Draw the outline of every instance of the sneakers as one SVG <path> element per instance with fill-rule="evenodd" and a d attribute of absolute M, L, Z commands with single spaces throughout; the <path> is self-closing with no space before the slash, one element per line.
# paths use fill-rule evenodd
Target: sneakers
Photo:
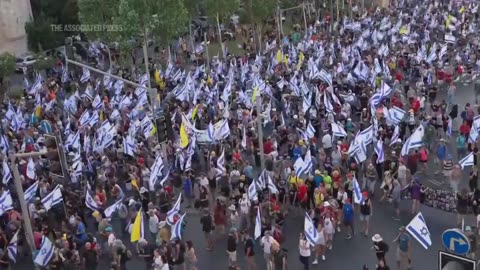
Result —
<path fill-rule="evenodd" d="M 349 233 L 346 237 L 347 240 L 352 238 L 352 235 L 350 234 Z"/>
<path fill-rule="evenodd" d="M 325 255 L 322 255 L 322 260 L 325 261 L 326 259 Z"/>
<path fill-rule="evenodd" d="M 331 245 L 327 248 L 330 250 L 334 249 L 333 248 L 333 245 Z"/>
<path fill-rule="evenodd" d="M 339 225 L 337 228 L 337 232 L 341 232 L 341 229 Z"/>
<path fill-rule="evenodd" d="M 316 259 L 311 263 L 314 265 L 318 264 L 318 260 Z"/>

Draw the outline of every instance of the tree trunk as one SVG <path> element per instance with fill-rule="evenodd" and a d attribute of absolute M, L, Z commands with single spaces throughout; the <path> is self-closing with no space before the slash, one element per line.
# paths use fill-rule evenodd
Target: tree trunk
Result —
<path fill-rule="evenodd" d="M 262 27 L 260 24 L 257 28 L 258 40 L 259 43 L 258 50 L 259 53 L 262 53 Z"/>
<path fill-rule="evenodd" d="M 191 49 L 191 54 L 193 55 L 195 52 L 194 40 L 192 34 L 191 23 L 192 25 L 192 20 L 190 17 L 189 24 L 189 33 Z M 193 59 L 192 56 L 191 59 Z"/>
<path fill-rule="evenodd" d="M 216 20 L 217 20 L 218 36 L 219 42 L 221 46 L 222 54 L 224 59 L 226 58 L 225 54 L 224 43 L 223 45 L 221 30 L 219 20 L 219 15 L 217 12 Z"/>

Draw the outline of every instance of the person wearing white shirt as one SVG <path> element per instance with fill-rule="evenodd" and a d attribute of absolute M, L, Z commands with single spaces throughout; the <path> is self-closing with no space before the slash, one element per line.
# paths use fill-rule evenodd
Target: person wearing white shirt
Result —
<path fill-rule="evenodd" d="M 242 223 L 242 229 L 241 234 L 243 239 L 243 235 L 250 227 L 250 220 L 249 216 L 250 204 L 251 206 L 250 201 L 248 198 L 247 194 L 243 194 L 242 197 L 239 202 L 241 225 Z"/>
<path fill-rule="evenodd" d="M 299 249 L 299 257 L 300 261 L 303 265 L 305 270 L 308 270 L 309 268 L 309 259 L 311 255 L 310 245 L 306 239 L 306 237 L 303 232 L 301 234 L 300 232 Z"/>
<path fill-rule="evenodd" d="M 148 216 L 149 216 L 148 220 L 149 226 L 149 230 L 152 236 L 152 239 L 156 239 L 159 229 L 159 220 L 156 214 L 155 215 L 155 210 L 152 209 L 148 211 Z"/>
<path fill-rule="evenodd" d="M 264 258 L 266 262 L 267 268 L 267 270 L 272 270 L 272 266 L 271 249 L 272 243 L 277 241 L 271 236 L 269 231 L 265 231 L 264 235 L 261 239 L 260 244 L 263 248 L 264 254 Z"/>
<path fill-rule="evenodd" d="M 330 134 L 328 133 L 326 133 L 322 138 L 322 146 L 325 151 L 326 155 L 329 156 L 330 156 L 332 148 L 332 138 Z"/>

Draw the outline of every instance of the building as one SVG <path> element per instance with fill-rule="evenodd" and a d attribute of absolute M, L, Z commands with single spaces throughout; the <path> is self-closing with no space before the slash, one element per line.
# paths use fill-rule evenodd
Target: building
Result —
<path fill-rule="evenodd" d="M 20 56 L 28 51 L 27 42 L 27 35 L 25 31 L 25 23 L 29 21 L 32 15 L 30 0 L 0 0 L 0 53 L 7 52 Z"/>

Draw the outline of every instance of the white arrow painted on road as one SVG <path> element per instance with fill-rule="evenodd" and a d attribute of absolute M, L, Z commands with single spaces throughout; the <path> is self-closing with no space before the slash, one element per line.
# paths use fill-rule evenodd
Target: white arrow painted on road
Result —
<path fill-rule="evenodd" d="M 453 251 L 454 249 L 455 251 L 455 242 L 459 243 L 459 245 L 466 245 L 467 243 L 466 241 L 461 238 L 451 238 L 450 241 L 449 249 Z"/>

